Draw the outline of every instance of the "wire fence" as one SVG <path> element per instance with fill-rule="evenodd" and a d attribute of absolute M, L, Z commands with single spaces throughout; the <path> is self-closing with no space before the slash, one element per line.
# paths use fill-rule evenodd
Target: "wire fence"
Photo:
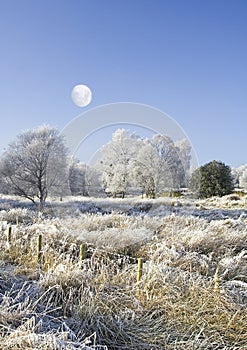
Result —
<path fill-rule="evenodd" d="M 5 225 L 2 225 L 2 231 L 5 235 L 5 252 L 10 254 L 12 248 L 19 250 L 19 254 L 32 251 L 32 253 L 35 257 L 36 264 L 41 270 L 46 260 L 46 248 L 47 244 L 45 234 L 40 233 L 38 229 L 35 234 L 29 237 L 26 235 L 18 235 L 18 224 L 13 227 L 12 225 L 6 225 L 6 222 Z M 73 260 L 79 264 L 81 267 L 85 261 L 92 258 L 96 255 L 101 255 L 103 261 L 106 257 L 117 262 L 120 267 L 126 264 L 136 264 L 136 279 L 137 283 L 140 282 L 141 278 L 143 274 L 143 265 L 144 259 L 141 257 L 133 257 L 128 254 L 122 254 L 118 252 L 114 252 L 104 248 L 93 247 L 89 244 L 85 242 L 80 244 L 76 243 L 73 244 L 73 249 L 70 253 Z M 36 238 L 36 249 L 33 249 L 35 245 L 34 241 Z"/>

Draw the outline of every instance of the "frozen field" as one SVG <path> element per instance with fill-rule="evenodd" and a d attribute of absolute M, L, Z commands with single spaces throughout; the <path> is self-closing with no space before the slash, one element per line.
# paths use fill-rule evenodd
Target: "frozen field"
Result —
<path fill-rule="evenodd" d="M 112 199 L 72 198 L 61 201 L 49 201 L 43 215 L 39 215 L 28 203 L 13 197 L 2 197 L 0 201 L 0 216 L 2 231 L 0 242 L 1 251 L 0 270 L 0 349 L 7 349 L 162 349 L 211 349 L 247 349 L 247 197 L 229 196 L 198 201 L 178 198 L 162 198 L 154 200 L 145 200 L 140 198 Z M 141 280 L 137 282 L 137 258 L 143 258 L 143 268 Z M 42 235 L 42 250 L 37 258 L 37 235 Z M 11 224 L 12 230 L 8 236 L 8 228 Z"/>

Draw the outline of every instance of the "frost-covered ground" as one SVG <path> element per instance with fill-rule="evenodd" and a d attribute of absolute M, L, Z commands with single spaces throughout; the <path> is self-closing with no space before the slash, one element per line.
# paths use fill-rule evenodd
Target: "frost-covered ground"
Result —
<path fill-rule="evenodd" d="M 231 196 L 195 201 L 186 198 L 162 198 L 150 200 L 138 198 L 114 199 L 70 198 L 62 201 L 50 201 L 43 215 L 38 214 L 28 203 L 13 197 L 3 197 L 0 201 L 0 217 L 2 229 L 0 240 L 1 257 L 0 272 L 0 349 L 148 349 L 233 349 L 247 349 L 247 234 L 246 197 Z M 42 263 L 37 262 L 37 235 L 42 233 Z M 143 273 L 140 283 L 136 282 L 138 257 L 143 258 Z M 85 250 L 84 259 L 80 262 L 80 247 L 82 243 Z M 7 242 L 8 225 L 12 225 L 11 240 Z"/>
<path fill-rule="evenodd" d="M 247 195 L 243 196 L 232 194 L 221 198 L 217 197 L 202 200 L 185 197 L 174 198 L 162 197 L 155 199 L 147 199 L 139 197 L 128 197 L 124 199 L 116 198 L 104 198 L 82 197 L 66 197 L 61 201 L 55 198 L 50 198 L 46 204 L 45 214 L 58 217 L 71 216 L 75 216 L 84 213 L 99 214 L 103 215 L 113 213 L 125 214 L 132 216 L 138 216 L 163 217 L 171 214 L 182 215 L 192 215 L 207 218 L 208 220 L 229 218 L 230 217 L 236 219 L 240 217 L 247 217 Z M 2 195 L 0 199 L 0 210 L 10 210 L 14 208 L 26 208 L 32 210 L 36 209 L 34 205 L 29 201 L 18 197 Z"/>

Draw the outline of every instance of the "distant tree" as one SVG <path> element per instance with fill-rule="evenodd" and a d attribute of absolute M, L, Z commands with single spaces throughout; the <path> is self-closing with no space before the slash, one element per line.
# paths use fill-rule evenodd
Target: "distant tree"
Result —
<path fill-rule="evenodd" d="M 158 186 L 161 178 L 161 173 L 156 170 L 159 166 L 159 159 L 149 139 L 145 139 L 140 142 L 138 151 L 135 156 L 131 161 L 131 177 L 133 181 L 135 186 L 140 189 L 143 194 L 150 198 L 155 198 L 157 191 Z"/>
<path fill-rule="evenodd" d="M 239 178 L 239 186 L 245 190 L 247 189 L 247 167 L 246 167 L 241 174 Z"/>
<path fill-rule="evenodd" d="M 239 182 L 240 175 L 239 168 L 232 168 L 231 171 L 231 173 L 233 181 L 234 187 L 239 188 L 240 185 Z"/>
<path fill-rule="evenodd" d="M 136 182 L 146 196 L 152 198 L 156 198 L 157 194 L 169 190 L 176 189 L 185 184 L 185 170 L 177 148 L 171 138 L 165 135 L 156 134 L 151 140 L 148 139 L 142 140 L 142 144 L 138 147 L 138 151 L 136 156 L 132 163 L 133 164 L 132 169 L 133 176 Z"/>
<path fill-rule="evenodd" d="M 136 146 L 137 138 L 134 134 L 130 134 L 127 130 L 123 129 L 119 129 L 114 132 L 112 136 L 112 140 L 102 148 L 101 153 L 102 155 L 99 162 L 99 169 L 102 175 L 102 181 L 105 192 L 110 193 L 115 197 L 118 193 L 124 198 L 131 181 L 130 174 L 130 168 L 131 160 L 135 157 L 136 151 Z"/>
<path fill-rule="evenodd" d="M 101 175 L 96 166 L 94 165 L 87 165 L 86 170 L 86 189 L 88 193 L 89 197 L 90 196 L 96 197 L 104 195 L 105 193 L 102 188 Z"/>
<path fill-rule="evenodd" d="M 231 173 L 231 168 L 223 163 L 218 161 L 214 160 L 202 166 L 194 171 L 191 178 L 190 185 L 191 190 L 195 193 L 202 198 L 206 198 L 214 196 L 223 196 L 231 193 L 234 187 L 233 183 L 233 179 Z"/>
<path fill-rule="evenodd" d="M 16 140 L 9 145 L 2 158 L 0 171 L 6 185 L 11 193 L 25 197 L 35 203 L 38 198 L 41 210 L 48 195 L 63 195 L 65 191 L 67 182 L 67 152 L 63 138 L 59 135 L 57 130 L 48 126 L 42 126 L 36 129 L 24 132 L 18 136 Z"/>
<path fill-rule="evenodd" d="M 69 183 L 70 193 L 74 196 L 80 195 L 85 196 L 96 196 L 100 195 L 102 191 L 100 179 L 100 175 L 97 170 L 93 167 L 79 161 L 80 160 L 71 159 L 69 167 Z"/>
<path fill-rule="evenodd" d="M 235 187 L 239 187 L 246 190 L 247 188 L 247 164 L 243 165 L 242 165 L 237 168 L 233 168 L 232 170 L 232 174 L 234 181 L 234 183 Z"/>
<path fill-rule="evenodd" d="M 3 194 L 11 194 L 11 191 L 4 177 L 3 176 L 1 169 L 2 171 L 4 164 L 2 157 L 1 159 L 0 157 L 0 193 Z"/>
<path fill-rule="evenodd" d="M 198 197 L 203 196 L 200 194 L 201 188 L 201 180 L 202 176 L 201 167 L 198 168 L 196 168 L 192 173 L 189 182 L 189 189 Z"/>
<path fill-rule="evenodd" d="M 188 185 L 189 180 L 191 172 L 191 146 L 186 138 L 175 142 L 175 145 L 177 153 L 182 164 L 182 169 L 180 169 L 180 180 L 179 178 L 180 187 L 185 186 L 183 187 L 187 187 Z"/>
<path fill-rule="evenodd" d="M 87 183 L 87 165 L 75 160 L 72 160 L 70 165 L 69 168 L 69 184 L 70 190 L 72 195 L 79 195 L 88 196 Z"/>
<path fill-rule="evenodd" d="M 102 174 L 102 182 L 106 192 L 110 193 L 114 196 L 121 194 L 123 198 L 128 190 L 131 193 L 141 193 L 151 198 L 155 198 L 160 193 L 169 189 L 177 189 L 186 184 L 186 172 L 190 166 L 190 148 L 187 142 L 182 141 L 175 145 L 171 138 L 165 135 L 157 134 L 150 139 L 143 139 L 123 129 L 119 129 L 113 135 L 111 141 L 102 148 L 102 156 L 99 163 L 101 165 L 99 168 Z"/>
<path fill-rule="evenodd" d="M 154 148 L 160 160 L 160 166 L 162 177 L 163 177 L 162 182 L 163 187 L 169 186 L 173 189 L 178 189 L 185 184 L 185 170 L 183 165 L 182 160 L 179 154 L 179 147 L 176 147 L 173 141 L 169 136 L 157 134 L 153 136 L 152 143 Z"/>

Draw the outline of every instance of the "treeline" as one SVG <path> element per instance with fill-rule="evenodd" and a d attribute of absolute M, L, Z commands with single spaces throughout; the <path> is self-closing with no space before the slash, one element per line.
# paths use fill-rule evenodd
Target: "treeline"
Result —
<path fill-rule="evenodd" d="M 168 136 L 158 134 L 153 136 L 152 139 L 142 138 L 124 129 L 118 129 L 112 136 L 112 140 L 102 147 L 94 164 L 89 166 L 69 157 L 65 141 L 56 129 L 46 126 L 41 127 L 21 133 L 8 147 L 1 157 L 0 162 L 0 189 L 2 193 L 20 195 L 43 207 L 48 195 L 61 197 L 69 195 L 98 196 L 106 195 L 115 197 L 119 196 L 123 198 L 127 195 L 143 195 L 152 198 L 188 187 L 196 196 L 201 197 L 219 196 L 231 193 L 234 187 L 242 186 L 247 187 L 247 165 L 237 169 L 233 169 L 221 162 L 213 161 L 193 171 L 191 169 L 191 147 L 187 140 L 182 140 L 175 142 Z"/>
<path fill-rule="evenodd" d="M 102 148 L 98 161 L 95 167 L 101 175 L 102 185 L 105 192 L 115 196 L 120 194 L 123 198 L 126 194 L 141 193 L 150 198 L 154 198 L 166 191 L 172 189 L 177 189 L 187 186 L 189 177 L 191 153 L 191 148 L 187 140 L 184 140 L 174 143 L 170 137 L 158 134 L 153 136 L 151 140 L 147 138 L 143 139 L 123 129 L 118 129 L 112 136 L 112 140 Z"/>

